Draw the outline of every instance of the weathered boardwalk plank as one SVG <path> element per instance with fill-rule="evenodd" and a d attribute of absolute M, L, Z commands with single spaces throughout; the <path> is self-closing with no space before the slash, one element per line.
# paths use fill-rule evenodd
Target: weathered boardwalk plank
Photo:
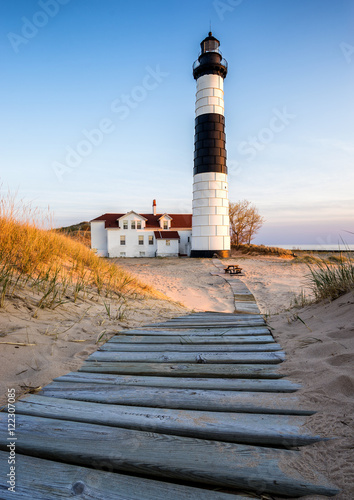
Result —
<path fill-rule="evenodd" d="M 190 352 L 171 352 L 167 351 L 161 352 L 110 352 L 98 351 L 92 354 L 88 357 L 88 361 L 109 362 L 144 363 L 206 363 L 210 364 L 214 363 L 223 364 L 277 364 L 284 361 L 285 357 L 283 351 L 275 352 Z"/>
<path fill-rule="evenodd" d="M 236 312 L 242 312 L 242 313 L 246 312 L 250 314 L 254 314 L 255 315 L 260 313 L 260 311 L 258 305 L 250 300 L 244 301 L 245 300 L 240 300 L 238 299 L 238 295 L 234 295 L 235 307 Z"/>
<path fill-rule="evenodd" d="M 228 319 L 233 319 L 236 321 L 243 319 L 249 319 L 249 316 L 246 314 L 239 314 L 227 312 L 207 311 L 201 311 L 197 312 L 191 313 L 169 319 L 168 321 L 184 320 L 209 318 L 214 319 L 219 318 L 223 319 L 227 318 Z M 246 290 L 250 293 L 247 287 Z"/>
<path fill-rule="evenodd" d="M 167 321 L 172 321 L 183 320 L 196 319 L 200 320 L 207 319 L 216 319 L 214 318 L 223 319 L 231 319 L 236 321 L 246 319 L 250 319 L 249 314 L 245 313 L 225 312 L 205 312 L 199 311 L 201 312 L 197 312 L 179 316 L 168 319 Z"/>
<path fill-rule="evenodd" d="M 275 342 L 271 343 L 250 344 L 213 344 L 209 345 L 201 344 L 194 344 L 168 343 L 160 344 L 162 343 L 138 344 L 134 342 L 120 343 L 108 341 L 100 347 L 99 351 L 110 352 L 183 352 L 188 353 L 192 352 L 196 353 L 205 352 L 220 352 L 224 353 L 251 352 L 266 352 L 281 351 L 281 346 Z"/>
<path fill-rule="evenodd" d="M 282 472 L 279 467 L 279 459 L 285 461 L 295 459 L 298 452 L 261 447 L 155 433 L 91 424 L 23 415 L 17 415 L 17 452 L 21 454 L 29 454 L 43 458 L 68 462 L 78 465 L 104 466 L 120 471 L 179 480 L 226 487 L 240 488 L 253 491 L 255 482 L 262 483 L 263 492 L 296 496 L 302 496 L 310 493 L 315 494 L 333 495 L 337 493 L 336 489 L 309 483 Z M 0 414 L 0 449 L 7 450 L 7 414 Z"/>
<path fill-rule="evenodd" d="M 161 408 L 235 412 L 298 415 L 312 415 L 314 411 L 299 409 L 298 397 L 292 395 L 282 394 L 217 390 L 186 389 L 178 388 L 139 386 L 131 386 L 107 384 L 100 384 L 96 382 L 87 383 L 53 382 L 47 386 L 43 388 L 40 394 L 50 397 L 103 403 Z"/>
<path fill-rule="evenodd" d="M 243 326 L 247 327 L 258 326 L 265 326 L 265 321 L 261 316 L 257 315 L 247 315 L 247 317 L 238 319 L 236 315 L 234 319 L 224 319 L 220 318 L 200 320 L 196 318 L 188 320 L 189 319 L 181 319 L 177 318 L 174 320 L 169 320 L 165 322 L 157 323 L 153 323 L 147 326 L 155 328 L 170 328 L 172 327 L 181 329 L 184 328 L 203 328 L 207 327 L 209 328 L 214 327 L 218 328 L 225 327 L 232 327 Z"/>
<path fill-rule="evenodd" d="M 277 365 L 263 364 L 251 365 L 253 364 L 219 364 L 197 363 L 180 364 L 162 363 L 143 363 L 111 362 L 86 361 L 79 370 L 82 372 L 91 372 L 117 374 L 170 376 L 205 377 L 255 378 L 282 378 L 284 375 L 280 373 Z"/>
<path fill-rule="evenodd" d="M 101 373 L 71 372 L 67 374 L 54 379 L 54 381 L 76 383 L 81 382 L 95 384 L 109 384 L 121 386 L 133 386 L 156 387 L 199 389 L 210 390 L 249 391 L 279 393 L 292 393 L 297 391 L 302 386 L 288 380 L 276 379 L 245 379 L 225 378 L 185 377 L 176 377 L 142 376 L 105 374 Z"/>
<path fill-rule="evenodd" d="M 189 315 L 185 317 L 175 317 L 164 321 L 164 323 L 173 324 L 182 322 L 186 323 L 211 324 L 218 322 L 222 323 L 224 322 L 233 323 L 236 327 L 240 324 L 243 325 L 244 323 L 257 326 L 257 324 L 265 325 L 266 324 L 262 315 L 261 314 L 255 315 L 243 314 L 237 313 L 239 314 L 213 314 L 215 313 L 207 315 Z"/>
<path fill-rule="evenodd" d="M 126 475 L 52 461 L 24 455 L 16 454 L 16 493 L 8 491 L 4 484 L 0 483 L 0 494 L 2 500 L 53 500 L 76 497 L 85 500 L 177 500 L 250 500 L 250 497 L 241 496 L 165 482 Z M 0 480 L 4 481 L 9 470 L 8 459 L 8 453 L 0 451 Z M 104 468 L 104 460 L 100 466 Z"/>
<path fill-rule="evenodd" d="M 234 325 L 225 327 L 221 326 L 210 326 L 206 325 L 199 328 L 197 327 L 181 328 L 171 325 L 163 328 L 147 327 L 136 329 L 125 329 L 117 332 L 118 335 L 125 334 L 154 335 L 176 335 L 180 334 L 183 335 L 187 334 L 192 335 L 203 335 L 203 330 L 205 331 L 204 335 L 240 335 L 244 336 L 249 335 L 271 335 L 270 330 L 266 325 L 246 326 L 242 326 Z"/>
<path fill-rule="evenodd" d="M 156 329 L 158 328 L 169 329 L 206 329 L 204 328 L 212 329 L 244 327 L 248 327 L 248 328 L 260 326 L 265 326 L 264 320 L 255 316 L 256 320 L 255 321 L 247 320 L 240 320 L 239 322 L 235 322 L 232 320 L 219 320 L 221 321 L 213 320 L 203 322 L 199 322 L 195 320 L 189 322 L 185 321 L 175 322 L 170 322 L 151 324 L 150 326 Z"/>
<path fill-rule="evenodd" d="M 270 334 L 269 330 L 261 328 L 255 332 L 247 331 L 241 331 L 237 329 L 195 330 L 177 330 L 161 331 L 137 330 L 125 331 L 111 337 L 110 342 L 120 342 L 127 338 L 129 341 L 144 342 L 176 342 L 181 344 L 192 343 L 269 343 L 274 342 L 274 338 Z"/>
<path fill-rule="evenodd" d="M 78 401 L 34 395 L 24 398 L 16 404 L 16 417 L 20 414 L 42 417 L 118 427 L 178 436 L 186 436 L 230 442 L 258 445 L 268 445 L 281 447 L 300 446 L 313 443 L 321 440 L 320 436 L 312 436 L 300 431 L 306 420 L 300 416 L 231 413 L 221 412 L 181 410 L 93 403 L 94 402 Z"/>

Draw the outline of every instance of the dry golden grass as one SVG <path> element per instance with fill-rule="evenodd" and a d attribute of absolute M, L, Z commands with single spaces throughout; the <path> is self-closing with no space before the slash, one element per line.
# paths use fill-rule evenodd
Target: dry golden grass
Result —
<path fill-rule="evenodd" d="M 84 244 L 54 230 L 45 228 L 50 222 L 48 217 L 42 217 L 39 211 L 16 201 L 13 197 L 9 195 L 0 200 L 0 307 L 4 305 L 6 299 L 12 296 L 22 289 L 30 287 L 34 291 L 37 298 L 37 307 L 42 308 L 47 307 L 54 308 L 67 301 L 75 301 L 79 298 L 85 298 L 88 293 L 95 292 L 103 296 L 129 297 L 134 296 L 146 296 L 163 298 L 161 294 L 138 280 L 115 264 L 98 257 Z"/>
<path fill-rule="evenodd" d="M 90 248 L 91 246 L 91 231 L 89 222 L 81 222 L 81 223 L 70 226 L 57 229 L 55 230 L 58 232 L 66 235 L 73 239 L 82 243 L 86 246 Z"/>
<path fill-rule="evenodd" d="M 330 252 L 332 251 L 324 252 L 294 250 L 296 258 L 293 262 L 295 263 L 304 263 L 312 265 L 333 264 L 340 264 L 344 261 L 352 260 L 353 256 L 353 252 L 347 251 L 345 253 L 341 252 Z"/>
<path fill-rule="evenodd" d="M 294 256 L 294 252 L 291 250 L 275 247 L 271 247 L 263 245 L 247 244 L 241 244 L 237 246 L 232 245 L 232 251 L 240 252 L 247 255 L 264 255 L 281 257 L 286 258 L 291 258 Z"/>

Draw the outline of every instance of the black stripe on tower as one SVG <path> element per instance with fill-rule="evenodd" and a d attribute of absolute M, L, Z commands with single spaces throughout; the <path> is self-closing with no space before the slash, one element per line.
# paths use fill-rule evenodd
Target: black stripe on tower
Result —
<path fill-rule="evenodd" d="M 195 120 L 195 140 L 194 163 L 194 169 L 193 174 L 195 175 L 200 173 L 211 172 L 223 173 L 227 174 L 226 157 L 225 117 L 222 114 L 211 113 L 198 116 Z"/>

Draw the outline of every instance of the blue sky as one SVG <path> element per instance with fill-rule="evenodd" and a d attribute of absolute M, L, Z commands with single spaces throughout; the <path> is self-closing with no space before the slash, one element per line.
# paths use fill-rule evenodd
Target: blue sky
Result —
<path fill-rule="evenodd" d="M 213 34 L 220 39 L 222 52 L 229 64 L 229 73 L 225 81 L 225 107 L 229 171 L 230 201 L 248 199 L 257 206 L 266 221 L 255 242 L 269 244 L 287 243 L 336 244 L 341 236 L 349 243 L 354 243 L 354 236 L 343 231 L 354 231 L 354 98 L 354 2 L 350 0 L 214 0 L 171 1 L 65 0 L 0 0 L 0 57 L 2 68 L 0 87 L 2 162 L 0 175 L 3 191 L 10 189 L 24 199 L 43 209 L 50 206 L 57 225 L 65 225 L 93 218 L 105 212 L 150 211 L 152 199 L 157 198 L 158 212 L 191 212 L 195 85 L 191 67 L 199 52 L 199 43 L 207 35 L 211 21 Z"/>

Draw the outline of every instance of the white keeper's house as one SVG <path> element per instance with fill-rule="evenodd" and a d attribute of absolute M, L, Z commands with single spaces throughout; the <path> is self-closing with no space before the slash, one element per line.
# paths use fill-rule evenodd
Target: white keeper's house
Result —
<path fill-rule="evenodd" d="M 189 256 L 191 252 L 192 218 L 192 214 L 156 214 L 156 200 L 153 204 L 153 214 L 139 214 L 133 211 L 126 213 L 107 213 L 100 216 L 91 221 L 91 246 L 100 256 L 111 257 L 158 257 Z"/>

